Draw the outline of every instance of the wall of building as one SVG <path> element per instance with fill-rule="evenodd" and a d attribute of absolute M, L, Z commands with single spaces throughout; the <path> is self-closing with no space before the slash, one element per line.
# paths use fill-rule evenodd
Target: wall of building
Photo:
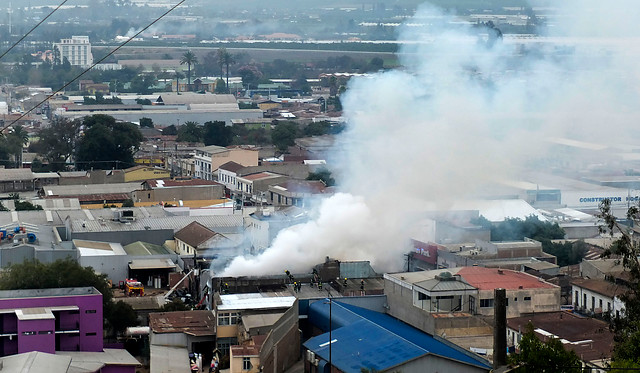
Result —
<path fill-rule="evenodd" d="M 158 245 L 162 245 L 165 241 L 173 239 L 174 232 L 173 229 L 159 229 L 155 230 L 133 231 L 114 231 L 92 232 L 72 232 L 69 239 L 77 239 L 93 241 L 114 242 L 119 242 L 124 246 L 137 241 L 141 241 Z"/>
<path fill-rule="evenodd" d="M 560 310 L 560 287 L 552 288 L 538 288 L 532 289 L 506 290 L 507 302 L 507 317 L 517 317 L 527 313 L 551 312 Z M 485 316 L 493 316 L 494 306 L 493 308 L 494 290 L 480 290 L 478 294 L 478 298 L 476 302 L 476 309 L 478 314 Z M 483 300 L 490 300 L 488 306 L 482 307 Z"/>
<path fill-rule="evenodd" d="M 208 200 L 221 199 L 225 197 L 223 185 L 212 185 L 210 186 L 188 186 L 178 187 L 156 188 L 152 190 L 138 190 L 133 192 L 134 201 L 141 202 L 163 202 L 176 203 L 181 200 Z"/>
<path fill-rule="evenodd" d="M 68 306 L 77 306 L 79 309 L 78 313 L 60 313 L 61 323 L 60 328 L 67 326 L 66 322 L 75 322 L 77 319 L 77 326 L 80 332 L 78 339 L 78 344 L 81 351 L 86 351 L 101 352 L 103 348 L 103 317 L 102 294 L 88 294 L 86 295 L 77 295 L 27 298 L 9 299 L 0 299 L 0 309 L 32 308 L 41 307 Z M 29 345 L 41 345 L 33 343 L 32 336 L 28 336 L 29 341 L 23 344 L 21 341 L 23 331 L 27 331 L 27 324 L 21 325 L 24 322 L 16 319 L 18 335 L 18 345 L 21 346 L 19 352 L 33 351 L 28 349 Z M 47 342 L 51 342 L 51 336 L 36 334 L 37 337 L 44 336 Z M 73 321 L 64 321 L 68 317 L 73 317 Z M 72 347 L 71 346 L 62 344 L 62 348 Z M 73 350 L 77 349 L 74 343 Z M 55 329 L 55 322 L 52 320 Z"/>
<path fill-rule="evenodd" d="M 36 320 L 20 320 L 18 323 L 18 353 L 24 353 L 32 351 L 39 351 L 53 354 L 55 351 L 55 319 Z"/>
<path fill-rule="evenodd" d="M 230 373 L 256 373 L 260 372 L 260 361 L 258 356 L 237 356 L 233 355 L 230 360 Z M 243 359 L 249 359 L 250 369 L 246 370 L 245 371 Z"/>
<path fill-rule="evenodd" d="M 390 371 L 396 371 L 406 373 L 431 373 L 446 372 L 469 373 L 488 372 L 489 370 L 448 359 L 433 355 L 428 354 L 421 357 L 414 359 L 391 369 Z"/>
<path fill-rule="evenodd" d="M 187 340 L 187 336 L 182 332 L 176 333 L 158 333 L 152 332 L 150 335 L 150 344 L 153 345 L 171 346 L 180 347 L 185 347 L 189 348 Z"/>
<path fill-rule="evenodd" d="M 391 281 L 385 278 L 384 281 L 384 294 L 386 295 L 388 308 L 386 313 L 425 332 L 433 335 L 435 331 L 435 325 L 434 318 L 430 317 L 428 313 L 418 308 L 413 306 L 413 292 L 412 288 Z"/>
<path fill-rule="evenodd" d="M 260 353 L 260 363 L 263 367 L 262 373 L 276 373 L 283 372 L 290 368 L 300 358 L 300 336 L 298 319 L 299 317 L 299 308 L 297 300 L 293 305 L 273 326 L 272 331 L 263 343 Z"/>
<path fill-rule="evenodd" d="M 612 316 L 623 313 L 624 307 L 624 303 L 617 297 L 612 298 L 584 288 L 572 284 L 572 293 L 571 297 L 573 305 L 578 309 L 584 310 L 598 314 L 605 312 L 611 312 Z M 600 302 L 602 302 L 602 307 L 600 306 Z"/>
<path fill-rule="evenodd" d="M 129 182 L 142 181 L 152 179 L 159 179 L 168 178 L 171 176 L 169 171 L 165 170 L 161 170 L 151 167 L 147 167 L 149 168 L 138 169 L 130 171 L 126 171 L 124 175 L 124 182 Z"/>
<path fill-rule="evenodd" d="M 263 111 L 256 109 L 247 109 L 243 110 L 217 111 L 196 110 L 161 110 L 119 111 L 113 111 L 101 112 L 101 114 L 109 115 L 121 121 L 134 122 L 140 122 L 140 119 L 144 117 L 152 119 L 153 123 L 157 125 L 164 126 L 182 124 L 188 121 L 192 121 L 200 123 L 204 123 L 208 121 L 224 121 L 227 125 L 231 125 L 231 119 L 250 119 L 263 117 Z M 95 114 L 94 112 L 64 112 L 62 116 L 73 119 Z"/>

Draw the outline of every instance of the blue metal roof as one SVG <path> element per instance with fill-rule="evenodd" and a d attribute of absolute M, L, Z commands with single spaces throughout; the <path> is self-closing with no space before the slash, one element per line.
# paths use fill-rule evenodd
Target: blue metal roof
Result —
<path fill-rule="evenodd" d="M 483 368 L 490 369 L 489 363 L 485 360 L 433 337 L 388 315 L 355 306 L 333 301 L 331 312 L 332 330 L 331 359 L 334 366 L 346 373 L 359 373 L 361 368 L 384 370 L 429 353 Z M 329 317 L 329 306 L 328 301 L 317 301 L 309 306 L 309 321 L 324 331 L 328 331 Z M 324 360 L 329 360 L 329 333 L 324 334 L 310 339 L 303 345 Z"/>

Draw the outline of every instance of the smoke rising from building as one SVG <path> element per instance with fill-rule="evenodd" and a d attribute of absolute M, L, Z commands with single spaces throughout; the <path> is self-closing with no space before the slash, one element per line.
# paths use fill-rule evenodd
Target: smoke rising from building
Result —
<path fill-rule="evenodd" d="M 404 28 L 398 38 L 408 42 L 399 53 L 403 68 L 353 80 L 342 100 L 349 126 L 337 143 L 337 159 L 331 161 L 342 191 L 322 202 L 313 221 L 281 232 L 268 250 L 256 256 L 235 258 L 223 275 L 256 275 L 280 273 L 286 268 L 293 272 L 305 272 L 328 256 L 342 260 L 371 260 L 373 267 L 381 271 L 400 270 L 410 235 L 416 232 L 421 212 L 427 209 L 447 210 L 457 201 L 478 196 L 483 186 L 496 179 L 517 177 L 518 171 L 545 155 L 550 136 L 610 144 L 631 141 L 629 137 L 638 116 L 637 110 L 639 70 L 635 63 L 638 30 L 632 26 L 639 7 L 629 1 L 602 3 L 590 1 L 571 2 L 557 13 L 571 16 L 548 19 L 554 26 L 545 34 L 556 39 L 537 39 L 529 41 L 491 40 L 491 29 L 455 22 L 455 18 L 429 6 L 420 8 L 411 22 L 426 24 L 424 28 Z M 616 10 L 626 7 L 632 10 L 626 13 Z M 618 25 L 615 32 L 609 23 Z M 595 27 L 585 28 L 590 23 Z"/>

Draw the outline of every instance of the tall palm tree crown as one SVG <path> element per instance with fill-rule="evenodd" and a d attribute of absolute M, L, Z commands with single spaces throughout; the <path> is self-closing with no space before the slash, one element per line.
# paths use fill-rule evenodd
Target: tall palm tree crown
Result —
<path fill-rule="evenodd" d="M 188 71 L 187 75 L 188 79 L 188 83 L 190 86 L 191 70 L 191 66 L 197 64 L 198 62 L 197 56 L 192 52 L 189 50 L 183 54 L 181 59 L 180 62 L 181 65 L 187 64 L 188 66 Z"/>

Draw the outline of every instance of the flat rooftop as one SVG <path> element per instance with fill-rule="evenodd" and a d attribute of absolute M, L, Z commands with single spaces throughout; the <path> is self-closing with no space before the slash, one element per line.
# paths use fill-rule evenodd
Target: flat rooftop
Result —
<path fill-rule="evenodd" d="M 93 295 L 102 295 L 95 287 L 74 287 L 72 288 L 61 288 L 39 289 L 8 290 L 0 291 L 0 299 L 15 299 L 24 298 L 47 297 L 61 297 L 70 296 Z"/>
<path fill-rule="evenodd" d="M 297 298 L 293 296 L 278 296 L 274 294 L 256 293 L 249 293 L 247 294 L 232 294 L 220 295 L 221 304 L 217 305 L 217 310 L 237 310 L 260 309 L 267 309 L 286 308 L 291 307 Z"/>

